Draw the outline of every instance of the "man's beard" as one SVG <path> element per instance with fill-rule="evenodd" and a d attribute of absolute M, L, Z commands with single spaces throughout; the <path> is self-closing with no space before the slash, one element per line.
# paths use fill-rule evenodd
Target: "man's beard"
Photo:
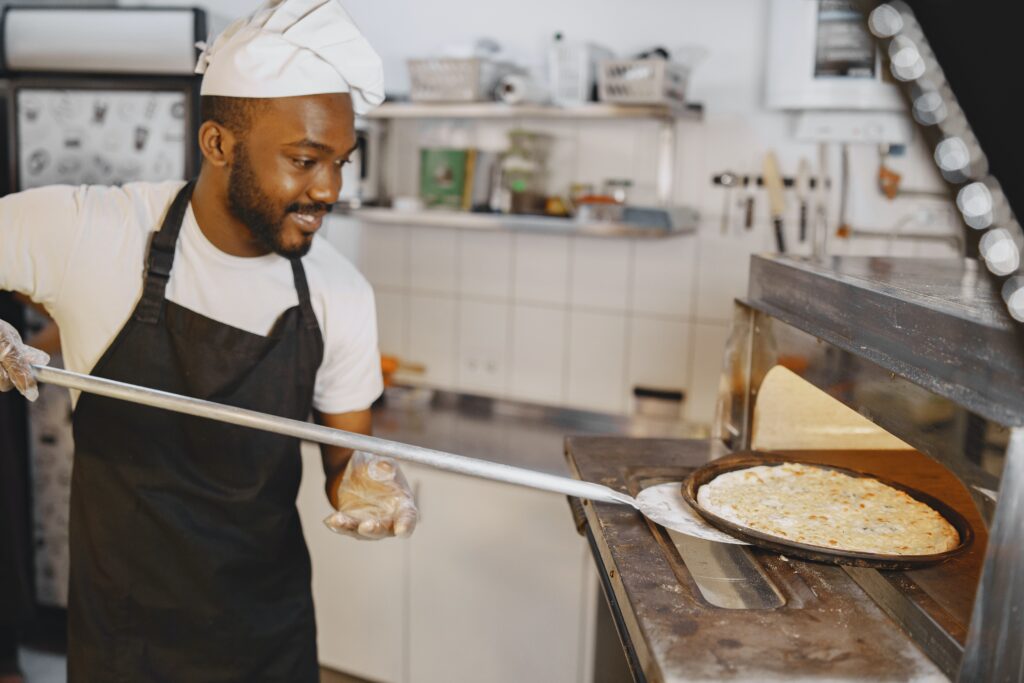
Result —
<path fill-rule="evenodd" d="M 236 147 L 235 161 L 230 171 L 228 181 L 228 199 L 230 212 L 248 228 L 261 247 L 286 258 L 300 258 L 308 253 L 312 244 L 311 238 L 298 246 L 288 247 L 282 241 L 284 221 L 289 213 L 296 212 L 304 214 L 330 211 L 331 205 L 322 203 L 304 204 L 293 203 L 280 212 L 260 191 L 258 181 L 244 145 L 240 143 Z"/>

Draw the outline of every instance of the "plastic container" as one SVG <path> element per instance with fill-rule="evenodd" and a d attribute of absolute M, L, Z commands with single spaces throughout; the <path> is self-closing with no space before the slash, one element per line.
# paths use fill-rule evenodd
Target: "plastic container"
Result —
<path fill-rule="evenodd" d="M 611 50 L 595 44 L 564 41 L 561 34 L 556 34 L 548 53 L 548 76 L 551 100 L 556 104 L 565 105 L 581 104 L 592 100 L 597 76 L 597 63 L 602 60 L 611 59 L 614 55 Z"/>
<path fill-rule="evenodd" d="M 657 58 L 629 60 L 605 60 L 600 63 L 598 74 L 598 91 L 600 101 L 618 104 L 683 106 L 685 99 L 685 95 L 691 69 L 686 65 Z"/>
<path fill-rule="evenodd" d="M 469 58 L 446 58 L 412 59 L 407 61 L 410 78 L 410 99 L 419 102 L 473 102 L 491 100 L 498 82 L 507 74 L 520 72 L 513 64 L 482 58 L 473 57 Z"/>

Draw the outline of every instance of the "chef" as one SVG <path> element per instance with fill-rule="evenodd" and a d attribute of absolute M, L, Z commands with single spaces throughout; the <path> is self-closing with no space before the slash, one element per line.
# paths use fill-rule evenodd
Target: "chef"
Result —
<path fill-rule="evenodd" d="M 312 414 L 323 425 L 363 433 L 371 432 L 370 405 L 382 391 L 373 294 L 365 278 L 316 233 L 341 188 L 341 168 L 355 147 L 354 117 L 383 101 L 381 60 L 336 0 L 273 0 L 227 28 L 200 56 L 202 170 L 193 182 L 132 183 L 121 187 L 45 187 L 0 198 L 0 289 L 19 291 L 45 307 L 59 325 L 66 366 L 72 370 L 301 420 Z M 302 474 L 298 441 L 290 438 L 81 393 L 73 414 L 75 448 L 70 517 L 69 681 L 110 683 L 128 681 L 312 683 L 319 680 L 309 558 L 294 501 Z M 418 516 L 409 489 L 394 462 L 364 453 L 325 447 L 326 496 L 337 511 L 326 521 L 337 532 L 370 539 L 411 534 Z M 16 388 L 31 399 L 38 392 L 28 364 L 47 362 L 46 355 L 23 344 L 14 328 L 0 320 L 0 389 Z"/>

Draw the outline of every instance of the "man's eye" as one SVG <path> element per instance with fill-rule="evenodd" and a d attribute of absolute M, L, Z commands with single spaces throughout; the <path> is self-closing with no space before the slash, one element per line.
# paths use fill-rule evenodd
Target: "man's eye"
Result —
<path fill-rule="evenodd" d="M 293 158 L 292 160 L 295 165 L 300 168 L 305 169 L 310 169 L 316 164 L 316 160 L 312 159 L 304 158 Z"/>
<path fill-rule="evenodd" d="M 340 159 L 335 162 L 335 163 L 338 167 L 342 167 L 347 165 L 351 163 L 351 159 Z"/>

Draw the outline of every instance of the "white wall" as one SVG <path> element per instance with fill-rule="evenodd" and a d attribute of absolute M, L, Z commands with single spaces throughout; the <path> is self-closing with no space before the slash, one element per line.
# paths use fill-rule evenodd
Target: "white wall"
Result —
<path fill-rule="evenodd" d="M 758 174 L 765 150 L 776 149 L 784 174 L 793 174 L 801 156 L 816 164 L 817 147 L 792 141 L 793 116 L 761 107 L 768 4 L 763 0 L 522 0 L 509 2 L 470 0 L 347 0 L 346 7 L 384 58 L 388 91 L 406 92 L 405 59 L 483 35 L 497 39 L 519 62 L 539 67 L 547 39 L 555 32 L 604 44 L 623 55 L 652 46 L 702 45 L 710 53 L 692 77 L 691 99 L 705 105 L 704 121 L 679 123 L 674 201 L 696 207 L 703 215 L 699 234 L 658 241 L 602 240 L 551 236 L 489 235 L 413 227 L 361 226 L 350 221 L 333 219 L 327 234 L 363 269 L 377 290 L 383 350 L 428 365 L 427 383 L 480 393 L 617 412 L 628 412 L 634 383 L 688 390 L 687 417 L 704 422 L 711 418 L 719 362 L 734 297 L 745 293 L 748 255 L 773 248 L 764 195 L 758 195 L 755 229 L 720 232 L 724 193 L 709 182 L 712 175 L 725 169 Z M 513 122 L 461 128 L 455 133 L 475 145 L 500 146 L 506 128 L 517 123 L 558 135 L 556 183 L 634 175 L 637 200 L 654 198 L 655 124 Z M 946 200 L 884 200 L 875 189 L 876 150 L 863 146 L 851 152 L 850 218 L 857 226 L 886 230 L 918 211 L 906 230 L 946 232 L 953 229 Z M 406 123 L 397 130 L 403 153 L 396 161 L 400 190 L 415 192 L 417 146 L 451 132 L 432 124 Z M 863 239 L 831 243 L 831 252 L 946 255 L 947 247 Z M 934 189 L 941 187 L 926 153 L 914 143 L 907 157 L 895 161 L 909 188 Z M 237 0 L 212 0 L 204 4 L 221 23 L 255 5 Z M 831 149 L 832 174 L 838 170 L 839 151 Z M 788 223 L 795 223 L 796 205 L 790 198 Z M 837 202 L 831 197 L 833 227 Z"/>

